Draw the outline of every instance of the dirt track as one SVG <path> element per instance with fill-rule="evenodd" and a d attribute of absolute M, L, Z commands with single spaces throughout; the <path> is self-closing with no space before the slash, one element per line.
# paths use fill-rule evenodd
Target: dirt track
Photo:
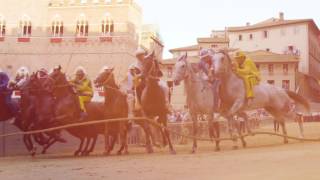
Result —
<path fill-rule="evenodd" d="M 153 155 L 146 155 L 141 148 L 130 148 L 131 155 L 118 157 L 118 156 L 105 157 L 101 155 L 83 158 L 77 158 L 67 155 L 52 155 L 42 156 L 32 159 L 29 157 L 12 157 L 0 159 L 0 179 L 88 179 L 135 180 L 201 180 L 224 179 L 267 180 L 272 179 L 287 180 L 299 180 L 320 179 L 320 143 L 304 143 L 293 141 L 288 145 L 283 145 L 281 138 L 267 136 L 247 137 L 248 149 L 231 150 L 231 144 L 224 141 L 221 152 L 213 152 L 214 145 L 205 143 L 200 144 L 199 151 L 195 156 L 189 153 L 191 145 L 183 146 L 176 146 L 178 153 L 177 155 L 169 155 L 166 149 L 159 150 Z M 320 123 L 311 123 L 305 125 L 306 137 L 320 137 Z M 296 124 L 292 124 L 288 125 L 289 135 L 297 135 L 298 129 Z M 270 130 L 270 126 L 265 128 Z"/>

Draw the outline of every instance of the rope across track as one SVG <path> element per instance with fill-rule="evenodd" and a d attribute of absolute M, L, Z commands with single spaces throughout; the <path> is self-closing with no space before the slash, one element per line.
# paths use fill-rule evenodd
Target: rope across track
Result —
<path fill-rule="evenodd" d="M 21 135 L 30 135 L 34 134 L 43 133 L 72 128 L 91 125 L 108 123 L 115 122 L 130 121 L 128 120 L 135 121 L 145 121 L 156 127 L 161 128 L 166 128 L 166 127 L 164 127 L 158 123 L 153 119 L 148 118 L 144 117 L 136 117 L 134 118 L 121 118 L 109 119 L 92 121 L 86 122 L 82 122 L 64 125 L 56 127 L 46 129 L 30 131 L 22 132 L 18 132 L 0 135 L 0 139 L 2 137 L 16 136 Z M 284 138 L 285 137 L 289 139 L 294 140 L 306 142 L 320 142 L 320 138 L 302 138 L 291 136 L 287 136 L 275 133 L 269 132 L 263 132 L 258 131 L 256 132 L 251 132 L 253 133 L 243 135 L 242 137 L 248 137 L 258 135 L 268 135 L 280 137 Z M 167 130 L 172 134 L 190 139 L 196 139 L 199 141 L 208 141 L 210 142 L 218 140 L 221 141 L 233 141 L 236 139 L 234 138 L 205 138 L 197 137 L 190 135 L 183 134 L 169 129 L 167 128 Z"/>

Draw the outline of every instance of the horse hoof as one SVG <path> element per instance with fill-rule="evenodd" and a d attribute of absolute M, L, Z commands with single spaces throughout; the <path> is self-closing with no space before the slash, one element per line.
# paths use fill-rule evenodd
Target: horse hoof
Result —
<path fill-rule="evenodd" d="M 81 151 L 76 151 L 75 153 L 74 151 L 74 156 L 79 156 L 80 152 Z"/>
<path fill-rule="evenodd" d="M 233 146 L 233 150 L 237 150 L 238 148 L 238 146 Z"/>
<path fill-rule="evenodd" d="M 155 153 L 154 152 L 152 148 L 148 148 L 147 151 L 148 155 L 149 154 Z"/>
<path fill-rule="evenodd" d="M 104 151 L 103 155 L 105 156 L 109 156 L 110 155 L 110 151 Z"/>
<path fill-rule="evenodd" d="M 220 147 L 216 147 L 218 148 L 215 148 L 215 152 L 220 152 L 221 151 Z"/>
<path fill-rule="evenodd" d="M 117 153 L 118 156 L 121 156 L 122 154 L 121 150 L 120 152 L 119 150 Z"/>
<path fill-rule="evenodd" d="M 40 153 L 42 154 L 46 154 L 46 150 L 44 150 Z"/>
<path fill-rule="evenodd" d="M 177 154 L 175 150 L 171 149 L 173 150 L 170 150 L 170 154 L 175 155 Z"/>
<path fill-rule="evenodd" d="M 285 139 L 284 144 L 288 144 L 289 143 L 287 139 L 286 141 Z"/>
<path fill-rule="evenodd" d="M 129 155 L 130 154 L 129 151 L 125 151 L 124 154 L 125 155 Z"/>

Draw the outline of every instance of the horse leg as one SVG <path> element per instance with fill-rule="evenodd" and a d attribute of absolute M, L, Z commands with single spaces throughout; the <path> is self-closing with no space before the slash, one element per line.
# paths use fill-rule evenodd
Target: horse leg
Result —
<path fill-rule="evenodd" d="M 91 141 L 92 138 L 90 137 L 86 137 L 86 144 L 84 148 L 81 153 L 82 156 L 86 156 L 86 152 L 88 151 L 89 145 Z"/>
<path fill-rule="evenodd" d="M 286 128 L 285 123 L 282 118 L 282 121 L 280 123 L 282 127 L 283 135 L 285 136 L 284 139 L 284 144 L 288 144 L 287 132 Z"/>
<path fill-rule="evenodd" d="M 91 154 L 89 153 L 92 153 L 95 147 L 97 138 L 97 135 L 96 135 L 92 138 L 93 140 L 91 144 L 91 147 L 89 149 L 86 153 L 87 156 Z"/>
<path fill-rule="evenodd" d="M 237 138 L 234 134 L 234 125 L 235 125 L 233 117 L 229 117 L 227 118 L 228 126 L 228 131 L 230 136 L 233 140 L 233 149 L 238 149 L 237 140 Z"/>
<path fill-rule="evenodd" d="M 32 149 L 33 149 L 33 145 L 31 141 L 30 142 L 30 137 L 29 136 L 31 135 L 24 135 L 23 138 L 24 143 L 28 151 L 31 153 Z"/>
<path fill-rule="evenodd" d="M 193 145 L 191 153 L 193 154 L 196 153 L 197 149 L 197 139 L 196 135 L 197 137 L 198 127 L 198 121 L 197 114 L 192 114 L 191 117 L 192 117 L 193 125 L 193 137 L 194 135 L 193 140 Z"/>
<path fill-rule="evenodd" d="M 214 125 L 214 132 L 216 140 L 215 139 L 216 145 L 216 151 L 220 151 L 220 140 L 218 140 L 220 137 L 220 131 L 219 122 L 214 122 L 213 127 Z"/>
<path fill-rule="evenodd" d="M 242 134 L 244 126 L 243 128 L 243 123 L 245 122 L 234 122 L 239 136 L 242 143 L 243 148 L 246 148 L 246 142 Z"/>
<path fill-rule="evenodd" d="M 298 118 L 298 122 L 300 133 L 300 137 L 303 138 L 304 138 L 304 133 L 303 120 L 302 118 Z"/>
<path fill-rule="evenodd" d="M 125 126 L 124 128 L 121 124 L 120 136 L 121 146 L 117 153 L 119 155 L 121 155 L 123 150 L 125 150 L 125 154 L 128 154 L 128 147 L 127 134 L 128 130 Z"/>
<path fill-rule="evenodd" d="M 216 147 L 215 151 L 220 151 L 220 142 L 219 137 L 220 139 L 220 133 L 219 122 L 215 121 L 215 117 L 213 113 L 212 116 L 212 127 L 213 135 L 215 139 Z"/>
<path fill-rule="evenodd" d="M 52 138 L 49 138 L 48 142 L 44 147 L 42 151 L 42 154 L 46 154 L 47 149 L 49 149 L 52 145 L 56 143 L 58 141 L 56 139 L 51 137 Z"/>
<path fill-rule="evenodd" d="M 81 151 L 82 151 L 83 143 L 84 145 L 84 139 L 86 138 L 81 137 L 80 140 L 80 144 L 78 150 L 77 149 L 74 153 L 74 156 L 79 156 Z"/>
<path fill-rule="evenodd" d="M 151 140 L 150 140 L 152 136 L 152 135 L 149 124 L 146 122 L 144 122 L 143 125 L 145 134 L 146 142 L 146 147 L 147 153 L 152 153 L 154 152 L 151 144 Z"/>
<path fill-rule="evenodd" d="M 238 114 L 240 118 L 241 116 L 244 120 L 245 124 L 244 123 L 245 126 L 246 131 L 247 129 L 248 134 L 250 134 L 251 136 L 252 132 L 251 127 L 249 123 L 249 119 L 246 113 L 244 112 L 242 112 Z"/>

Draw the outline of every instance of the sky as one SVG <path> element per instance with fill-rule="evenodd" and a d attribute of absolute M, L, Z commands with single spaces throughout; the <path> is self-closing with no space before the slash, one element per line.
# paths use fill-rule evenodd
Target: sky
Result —
<path fill-rule="evenodd" d="M 196 39 L 199 37 L 209 37 L 212 30 L 222 30 L 229 26 L 244 26 L 248 21 L 252 24 L 259 22 L 272 17 L 279 17 L 279 12 L 283 12 L 285 19 L 303 19 L 310 18 L 314 19 L 317 25 L 320 26 L 320 1 L 314 0 L 135 0 L 143 9 L 144 23 L 158 24 L 160 30 L 160 34 L 165 46 L 164 58 L 169 58 L 172 56 L 168 51 L 169 49 L 197 44 Z"/>

